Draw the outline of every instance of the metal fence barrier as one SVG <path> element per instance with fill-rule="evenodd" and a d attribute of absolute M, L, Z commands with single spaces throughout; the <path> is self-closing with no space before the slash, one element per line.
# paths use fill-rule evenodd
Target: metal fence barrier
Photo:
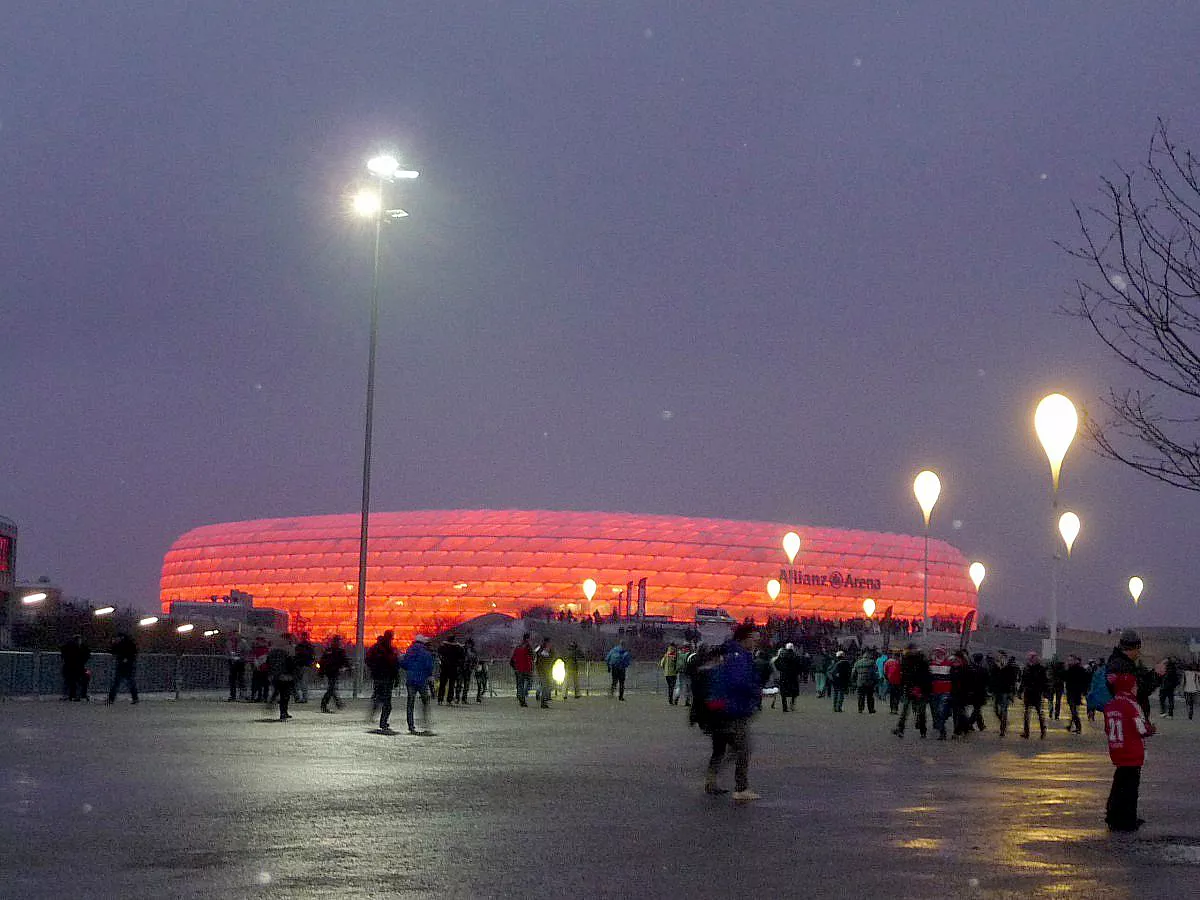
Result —
<path fill-rule="evenodd" d="M 166 654 L 143 653 L 137 657 L 136 678 L 139 694 L 202 695 L 225 696 L 228 691 L 228 664 L 222 655 Z M 52 651 L 0 651 L 0 699 L 21 697 L 57 699 L 65 694 L 60 654 Z M 626 674 L 626 692 L 665 693 L 665 681 L 656 662 L 633 662 Z M 91 674 L 89 693 L 95 699 L 104 698 L 112 683 L 114 668 L 112 655 L 105 653 L 92 653 L 87 667 Z M 585 661 L 580 666 L 579 681 L 580 693 L 588 696 L 608 693 L 612 679 L 603 661 Z M 514 695 L 516 677 L 507 659 L 488 660 L 489 696 Z M 315 672 L 309 677 L 310 693 L 323 682 Z M 342 690 L 349 693 L 349 676 L 342 679 Z M 248 689 L 249 675 L 247 671 L 244 685 Z M 572 688 L 568 681 L 562 689 Z"/>

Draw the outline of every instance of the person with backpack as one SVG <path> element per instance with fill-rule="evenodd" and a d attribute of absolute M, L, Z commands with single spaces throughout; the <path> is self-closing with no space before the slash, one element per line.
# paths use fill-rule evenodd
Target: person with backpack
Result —
<path fill-rule="evenodd" d="M 703 677 L 705 687 L 706 725 L 712 740 L 712 748 L 704 785 L 704 792 L 713 796 L 729 792 L 717 784 L 721 769 L 732 755 L 735 763 L 735 789 L 731 798 L 738 804 L 760 799 L 760 795 L 749 789 L 750 737 L 749 724 L 761 701 L 761 684 L 754 668 L 753 648 L 758 633 L 753 623 L 742 623 L 735 628 L 731 637 L 721 649 L 720 662 L 713 665 Z"/>
<path fill-rule="evenodd" d="M 856 688 L 858 712 L 862 714 L 865 708 L 870 715 L 875 713 L 876 680 L 878 672 L 874 652 L 864 648 L 855 662 L 851 670 L 852 685 Z"/>
<path fill-rule="evenodd" d="M 320 658 L 319 665 L 320 672 L 326 682 L 326 690 L 321 701 L 321 712 L 326 713 L 333 713 L 329 707 L 331 702 L 340 710 L 344 705 L 338 693 L 338 683 L 342 672 L 349 669 L 349 659 L 342 645 L 342 638 L 338 635 L 333 635 L 330 639 Z"/>
<path fill-rule="evenodd" d="M 605 660 L 610 672 L 612 680 L 610 688 L 610 698 L 616 690 L 619 700 L 624 701 L 625 688 L 627 671 L 632 662 L 632 655 L 621 640 L 606 655 Z"/>

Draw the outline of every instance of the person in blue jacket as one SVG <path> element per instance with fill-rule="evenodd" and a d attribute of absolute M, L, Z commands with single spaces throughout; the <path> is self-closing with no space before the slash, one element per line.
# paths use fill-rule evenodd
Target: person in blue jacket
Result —
<path fill-rule="evenodd" d="M 428 638 L 424 635 L 418 634 L 399 662 L 399 666 L 406 672 L 407 703 L 406 708 L 408 730 L 410 734 L 432 735 L 429 710 L 431 699 L 430 683 L 433 675 L 435 664 L 435 657 L 428 647 Z M 415 726 L 414 714 L 415 702 L 419 696 L 421 700 L 424 729 L 419 731 Z"/>
<path fill-rule="evenodd" d="M 735 762 L 735 790 L 732 797 L 735 802 L 743 803 L 759 799 L 760 795 L 749 789 L 748 780 L 750 753 L 749 721 L 759 707 L 762 687 L 754 668 L 753 648 L 757 638 L 757 628 L 751 623 L 743 623 L 735 628 L 731 638 L 722 648 L 722 659 L 707 702 L 713 714 L 712 749 L 704 789 L 707 794 L 722 794 L 728 792 L 718 786 L 718 777 L 722 766 L 731 754 Z"/>
<path fill-rule="evenodd" d="M 624 701 L 625 686 L 627 670 L 633 660 L 630 652 L 625 646 L 623 641 L 619 641 L 606 655 L 605 660 L 612 678 L 610 689 L 610 697 L 615 691 L 619 691 L 617 699 Z"/>

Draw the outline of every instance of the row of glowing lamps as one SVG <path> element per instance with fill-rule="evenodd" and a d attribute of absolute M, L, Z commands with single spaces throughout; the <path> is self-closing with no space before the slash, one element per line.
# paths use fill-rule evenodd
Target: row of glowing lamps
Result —
<path fill-rule="evenodd" d="M 1036 409 L 1034 419 L 1035 431 L 1046 454 L 1051 468 L 1054 503 L 1056 507 L 1062 463 L 1078 429 L 1078 415 L 1072 402 L 1062 394 L 1051 394 L 1041 400 Z M 930 470 L 923 470 L 914 478 L 913 491 L 923 516 L 924 526 L 928 530 L 933 509 L 940 495 L 941 483 L 936 473 Z M 1065 546 L 1068 558 L 1081 529 L 1081 521 L 1078 514 L 1067 510 L 1058 518 L 1057 528 Z M 793 531 L 784 535 L 782 545 L 789 564 L 793 564 L 801 546 L 801 537 Z M 968 566 L 969 577 L 978 591 L 987 573 L 983 562 L 975 561 Z M 1140 576 L 1134 575 L 1128 581 L 1128 591 L 1136 607 L 1144 590 L 1145 582 Z M 771 600 L 776 601 L 783 587 L 778 579 L 772 578 L 767 581 L 766 590 Z M 863 612 L 870 619 L 876 611 L 876 602 L 872 597 L 863 600 Z"/>
<path fill-rule="evenodd" d="M 21 599 L 22 604 L 26 606 L 34 606 L 46 600 L 48 596 L 44 591 L 24 595 Z M 103 618 L 114 614 L 117 610 L 112 606 L 97 607 L 93 612 L 93 616 L 97 618 Z M 159 617 L 151 615 L 141 618 L 137 623 L 139 627 L 150 627 L 159 623 Z M 175 631 L 184 636 L 194 631 L 196 626 L 190 622 L 176 626 Z M 208 637 L 216 636 L 220 633 L 218 629 L 209 629 L 202 632 L 203 636 Z"/>

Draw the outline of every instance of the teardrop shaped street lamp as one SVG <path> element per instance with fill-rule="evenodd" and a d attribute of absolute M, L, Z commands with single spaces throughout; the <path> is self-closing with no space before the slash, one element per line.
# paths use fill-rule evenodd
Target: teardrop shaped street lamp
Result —
<path fill-rule="evenodd" d="M 781 585 L 779 580 L 772 578 L 767 581 L 766 588 L 767 594 L 773 603 L 778 597 L 781 591 Z"/>
<path fill-rule="evenodd" d="M 783 537 L 782 544 L 789 566 L 787 574 L 788 596 L 788 615 L 790 620 L 793 616 L 793 589 L 794 579 L 792 569 L 795 559 L 801 548 L 801 539 L 798 533 L 794 531 L 789 531 Z"/>
<path fill-rule="evenodd" d="M 1136 608 L 1144 589 L 1144 582 L 1142 578 L 1135 575 L 1130 578 L 1128 584 L 1128 589 Z"/>
<path fill-rule="evenodd" d="M 1078 429 L 1078 415 L 1074 404 L 1064 395 L 1056 393 L 1045 396 L 1037 405 L 1034 416 L 1034 429 L 1050 464 L 1052 479 L 1052 509 L 1057 511 L 1058 495 L 1062 463 Z M 1049 645 L 1050 657 L 1056 656 L 1058 619 L 1057 602 L 1058 554 L 1056 549 L 1052 559 L 1051 600 Z"/>
<path fill-rule="evenodd" d="M 1070 556 L 1073 544 L 1080 531 L 1081 525 L 1079 517 L 1073 512 L 1067 510 L 1059 519 L 1058 528 L 1066 547 L 1068 559 Z"/>
<path fill-rule="evenodd" d="M 986 570 L 984 565 L 980 562 L 976 561 L 971 563 L 968 570 L 968 574 L 976 589 L 978 591 L 986 576 Z"/>
<path fill-rule="evenodd" d="M 868 619 L 872 618 L 876 610 L 876 601 L 872 598 L 868 597 L 863 600 L 862 607 L 865 615 Z"/>
<path fill-rule="evenodd" d="M 589 577 L 583 581 L 582 586 L 583 593 L 588 605 L 588 613 L 591 614 L 591 602 L 597 591 L 597 583 L 594 579 Z"/>
<path fill-rule="evenodd" d="M 923 616 L 922 631 L 927 635 L 930 630 L 930 622 L 928 605 L 929 543 L 929 528 L 932 511 L 940 495 L 941 486 L 939 477 L 932 470 L 923 470 L 915 477 L 913 485 L 914 494 L 923 514 L 924 528 L 924 566 L 923 589 Z"/>

